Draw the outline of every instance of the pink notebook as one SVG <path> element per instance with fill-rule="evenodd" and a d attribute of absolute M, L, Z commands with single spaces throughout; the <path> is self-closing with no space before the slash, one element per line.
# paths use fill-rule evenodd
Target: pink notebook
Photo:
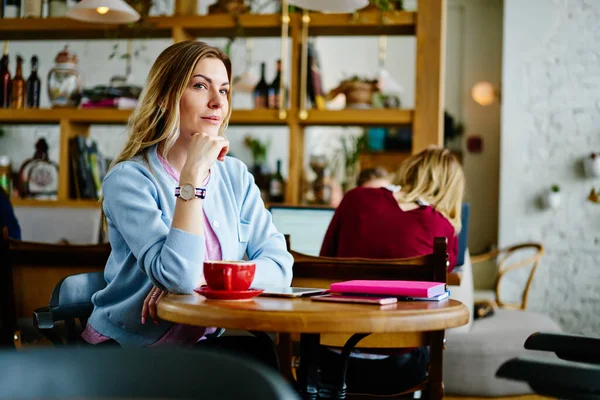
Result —
<path fill-rule="evenodd" d="M 442 294 L 446 289 L 444 283 L 438 282 L 414 281 L 390 280 L 351 280 L 353 281 L 340 282 L 331 284 L 331 292 L 342 293 L 355 293 L 399 296 L 422 297 L 430 297 Z"/>

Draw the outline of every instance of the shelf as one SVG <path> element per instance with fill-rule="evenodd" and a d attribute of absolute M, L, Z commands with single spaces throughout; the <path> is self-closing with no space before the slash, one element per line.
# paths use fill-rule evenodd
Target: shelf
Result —
<path fill-rule="evenodd" d="M 395 126 L 408 125 L 412 124 L 413 118 L 413 111 L 405 109 L 345 109 L 343 110 L 309 110 L 307 119 L 299 122 L 305 125 L 314 125 L 345 126 L 349 125 L 366 126 Z"/>
<path fill-rule="evenodd" d="M 132 110 L 104 109 L 85 109 L 63 108 L 56 108 L 54 109 L 0 109 L 0 124 L 58 124 L 62 120 L 68 120 L 73 123 L 90 124 L 126 124 Z M 278 110 L 267 109 L 261 110 L 234 110 L 232 114 L 230 124 L 235 125 L 285 125 L 287 121 L 278 119 Z"/>
<path fill-rule="evenodd" d="M 309 35 L 314 36 L 350 36 L 373 35 L 415 35 L 416 31 L 416 27 L 417 13 L 404 11 L 398 12 L 385 12 L 383 13 L 370 11 L 356 14 L 332 14 L 310 13 Z"/>
<path fill-rule="evenodd" d="M 60 208 L 99 208 L 100 206 L 97 200 L 47 200 L 25 199 L 15 198 L 17 199 L 11 199 L 11 202 L 14 207 L 37 207 Z"/>
<path fill-rule="evenodd" d="M 239 16 L 239 21 L 231 14 L 216 14 L 214 15 L 177 16 L 166 16 L 148 17 L 133 25 L 119 25 L 86 23 L 62 17 L 55 18 L 3 19 L 0 25 L 0 40 L 39 40 L 104 39 L 129 38 L 143 39 L 160 38 L 172 38 L 175 30 L 182 30 L 192 37 L 233 37 L 237 36 L 258 37 L 277 37 L 281 35 L 281 16 L 277 14 L 247 14 Z M 369 11 L 361 13 L 356 17 L 351 14 L 331 14 L 311 13 L 310 35 L 414 35 L 416 28 L 416 12 L 388 12 L 382 13 Z M 300 24 L 301 14 L 291 14 L 293 24 Z"/>

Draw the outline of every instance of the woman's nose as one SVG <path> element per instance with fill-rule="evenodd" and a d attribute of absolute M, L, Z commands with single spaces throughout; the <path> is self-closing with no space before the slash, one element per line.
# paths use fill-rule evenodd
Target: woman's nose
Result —
<path fill-rule="evenodd" d="M 216 96 L 211 96 L 211 98 L 209 102 L 209 107 L 213 109 L 217 109 L 221 108 L 223 104 L 223 100 L 221 99 L 219 95 L 214 95 Z"/>

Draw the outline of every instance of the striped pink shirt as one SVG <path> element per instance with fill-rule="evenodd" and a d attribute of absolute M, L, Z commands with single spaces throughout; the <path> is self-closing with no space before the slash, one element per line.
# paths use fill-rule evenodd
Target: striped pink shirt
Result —
<path fill-rule="evenodd" d="M 203 339 L 206 334 L 214 333 L 216 329 L 211 327 L 207 328 L 181 324 L 174 324 L 164 335 L 149 347 L 165 345 L 177 345 L 190 346 Z M 205 260 L 221 260 L 222 254 L 220 244 L 205 213 L 203 212 L 205 237 Z M 82 333 L 82 338 L 87 342 L 93 344 L 101 343 L 110 339 L 96 331 L 91 325 L 87 324 L 86 328 Z M 180 174 L 172 168 L 162 156 L 158 153 L 158 157 L 164 169 L 177 183 L 179 180 Z M 210 178 L 210 173 L 207 179 L 203 182 L 203 186 L 207 185 Z M 148 323 L 154 323 L 149 320 Z"/>

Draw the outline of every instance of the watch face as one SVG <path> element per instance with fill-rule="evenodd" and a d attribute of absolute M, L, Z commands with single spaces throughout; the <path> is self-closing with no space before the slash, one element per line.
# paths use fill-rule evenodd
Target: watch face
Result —
<path fill-rule="evenodd" d="M 195 188 L 190 184 L 185 184 L 181 186 L 180 193 L 181 198 L 185 200 L 190 200 L 194 198 L 195 196 Z"/>

